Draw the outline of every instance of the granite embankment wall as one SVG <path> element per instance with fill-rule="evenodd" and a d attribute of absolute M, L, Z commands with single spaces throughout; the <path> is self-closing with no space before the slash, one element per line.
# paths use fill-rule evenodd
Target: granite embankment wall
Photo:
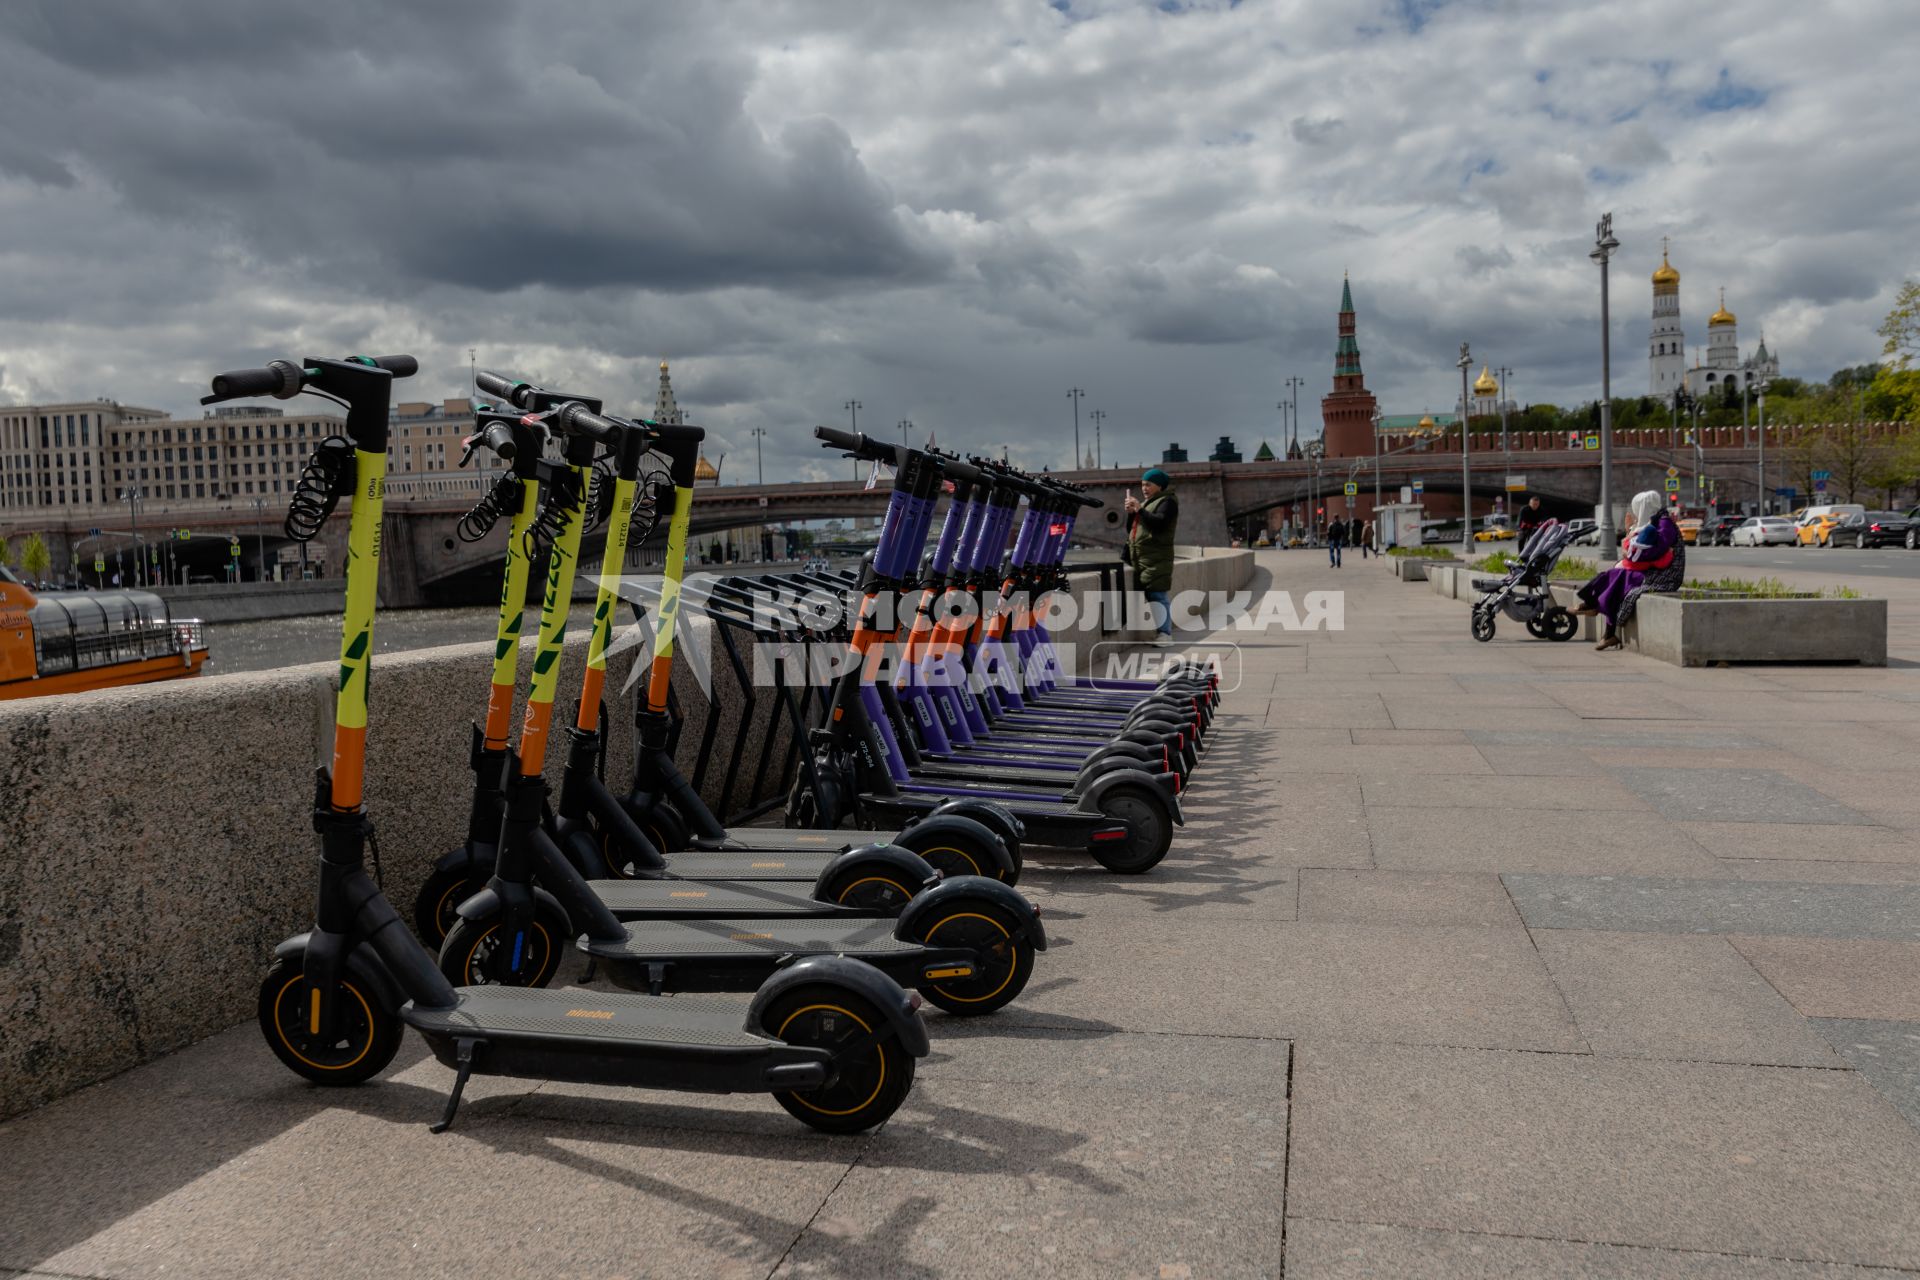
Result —
<path fill-rule="evenodd" d="M 276 942 L 312 924 L 316 845 L 310 824 L 314 767 L 328 756 L 334 664 L 322 664 L 0 704 L 0 1118 L 28 1109 L 253 1016 L 257 987 Z M 381 656 L 372 675 L 367 804 L 376 825 L 386 893 L 405 916 L 434 859 L 464 838 L 470 792 L 469 723 L 483 703 L 490 642 Z M 748 700 L 726 661 L 713 661 L 710 688 L 720 712 L 713 760 L 734 759 L 729 735 L 746 738 L 726 806 L 737 809 L 778 795 L 778 770 L 758 771 L 766 734 L 775 734 L 772 760 L 783 760 L 791 736 L 772 696 Z M 631 699 L 620 695 L 631 669 L 631 650 L 610 660 L 607 778 L 619 787 L 632 769 Z M 1180 563 L 1175 587 L 1233 590 L 1252 574 L 1251 552 L 1212 552 Z M 676 662 L 674 691 L 688 720 L 678 754 L 689 775 L 710 703 L 689 662 Z M 1120 634 L 1101 627 L 1097 575 L 1081 574 L 1071 584 L 1082 621 L 1060 637 L 1078 642 L 1083 664 L 1094 642 Z M 587 638 L 568 641 L 558 710 L 569 716 Z M 726 770 L 715 766 L 704 782 L 716 805 Z M 548 766 L 557 783 L 564 736 L 556 734 Z M 684 625 L 704 635 L 711 622 L 690 616 Z"/>

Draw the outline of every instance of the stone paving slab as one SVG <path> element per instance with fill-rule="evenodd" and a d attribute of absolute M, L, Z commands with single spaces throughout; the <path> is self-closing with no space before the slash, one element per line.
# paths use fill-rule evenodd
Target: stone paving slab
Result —
<path fill-rule="evenodd" d="M 1063 1083 L 1011 1091 L 997 1083 L 927 1082 L 902 1107 L 903 1120 L 884 1130 L 828 1197 L 775 1276 L 844 1277 L 1063 1275 L 1274 1274 L 1280 1271 L 1288 1105 L 1282 1088 L 1260 1098 L 1083 1086 L 1069 1066 Z M 955 1171 L 947 1153 L 954 1148 L 977 1153 L 976 1167 Z M 850 1241 L 866 1247 L 856 1256 L 847 1256 Z"/>
<path fill-rule="evenodd" d="M 1074 976 L 1036 982 L 1022 998 L 1021 1008 L 1037 1024 L 1062 1015 L 1074 1026 L 1094 1022 L 1159 1033 L 1299 1038 L 1336 1035 L 1369 1040 L 1582 1051 L 1586 1048 L 1525 931 L 1521 928 L 1376 926 L 1346 923 L 1269 923 L 1220 925 L 1196 918 L 1074 922 L 1071 933 L 1076 964 Z M 1180 974 L 1249 975 L 1232 981 L 1197 982 Z"/>
<path fill-rule="evenodd" d="M 1354 727 L 1381 728 L 1395 727 L 1377 693 L 1337 696 L 1304 694 L 1299 696 L 1282 696 L 1275 699 L 1265 722 L 1268 729 L 1319 728 L 1346 730 Z"/>
<path fill-rule="evenodd" d="M 1582 1034 L 1597 1054 L 1792 1066 L 1840 1067 L 1841 1063 L 1795 1008 L 1723 938 L 1577 931 L 1540 931 L 1533 937 Z"/>
<path fill-rule="evenodd" d="M 1464 731 L 1455 729 L 1355 729 L 1350 731 L 1350 739 L 1354 745 L 1400 746 L 1465 745 L 1468 741 Z"/>
<path fill-rule="evenodd" d="M 1798 1262 L 1754 1256 L 1670 1250 L 1298 1218 L 1288 1219 L 1286 1273 L 1290 1280 L 1399 1280 L 1405 1276 L 1431 1280 L 1509 1280 L 1513 1277 L 1553 1277 L 1560 1280 L 1889 1280 L 1893 1277 L 1920 1275 L 1916 1271 Z"/>
<path fill-rule="evenodd" d="M 1802 861 L 1920 863 L 1920 838 L 1882 826 L 1810 826 L 1798 823 L 1730 822 L 1683 821 L 1677 825 L 1693 840 L 1717 856 Z"/>
<path fill-rule="evenodd" d="M 1553 747 L 1487 746 L 1478 746 L 1479 754 L 1496 773 L 1518 777 L 1578 777 L 1594 775 L 1598 770 L 1592 754 L 1575 747 Z"/>
<path fill-rule="evenodd" d="M 1473 746 L 1421 745 L 1368 745 L 1334 746 L 1310 753 L 1293 753 L 1262 758 L 1260 766 L 1261 775 L 1269 777 L 1303 773 L 1425 773 L 1458 774 L 1491 773 L 1491 767 Z"/>
<path fill-rule="evenodd" d="M 1920 884 L 1920 865 L 1899 863 L 1852 862 L 1831 860 L 1750 859 L 1721 854 L 1715 856 L 1716 865 L 1732 879 L 1798 881 L 1809 883 L 1887 884 Z"/>
<path fill-rule="evenodd" d="M 1369 806 L 1462 808 L 1485 809 L 1491 800 L 1503 810 L 1626 810 L 1644 812 L 1651 808 L 1649 802 L 1612 777 L 1595 776 L 1589 771 L 1588 776 L 1564 778 L 1548 785 L 1494 784 L 1478 779 L 1463 780 L 1439 775 L 1367 775 L 1362 778 L 1363 797 Z"/>
<path fill-rule="evenodd" d="M 1852 1072 L 1320 1042 L 1297 1047 L 1288 1211 L 1295 1216 L 1820 1262 L 1920 1268 L 1920 1132 L 1891 1121 L 1894 1113 L 1860 1076 Z"/>
<path fill-rule="evenodd" d="M 1299 917 L 1302 921 L 1408 925 L 1480 925 L 1502 927 L 1518 924 L 1518 916 L 1503 885 L 1495 874 L 1438 874 L 1414 872 L 1312 868 L 1300 871 Z"/>
<path fill-rule="evenodd" d="M 1367 813 L 1375 860 L 1379 867 L 1404 870 L 1578 872 L 1582 880 L 1591 875 L 1715 875 L 1719 870 L 1713 858 L 1652 813 L 1570 810 L 1532 820 L 1505 817 L 1501 788 L 1488 788 L 1482 809 L 1372 806 Z"/>
<path fill-rule="evenodd" d="M 1731 940 L 1751 965 L 1805 1017 L 1920 1022 L 1920 942 L 1818 938 L 1734 936 Z"/>
<path fill-rule="evenodd" d="M 1587 725 L 1576 729 L 1485 729 L 1469 731 L 1468 739 L 1480 747 L 1570 747 L 1588 749 L 1607 747 L 1642 748 L 1752 748 L 1760 744 L 1743 730 L 1727 729 L 1648 727 L 1632 730 Z"/>
<path fill-rule="evenodd" d="M 1431 700 L 1384 695 L 1383 699 L 1394 727 L 1407 729 L 1508 730 L 1514 731 L 1543 730 L 1577 726 L 1581 721 L 1578 716 L 1562 707 L 1486 705 L 1467 699 Z"/>
<path fill-rule="evenodd" d="M 1920 1022 L 1901 1022 L 1831 1019 L 1816 1019 L 1813 1024 L 1843 1058 L 1868 1079 L 1875 1089 L 1916 1128 L 1920 1131 Z"/>
<path fill-rule="evenodd" d="M 1613 772 L 1627 788 L 1648 800 L 1663 816 L 1678 821 L 1801 823 L 1827 825 L 1870 825 L 1858 811 L 1778 771 L 1766 769 L 1619 768 Z"/>
<path fill-rule="evenodd" d="M 1630 932 L 1764 934 L 1838 938 L 1920 939 L 1920 886 L 1714 880 L 1616 876 L 1612 877 L 1513 873 L 1502 877 L 1529 929 L 1598 929 Z"/>

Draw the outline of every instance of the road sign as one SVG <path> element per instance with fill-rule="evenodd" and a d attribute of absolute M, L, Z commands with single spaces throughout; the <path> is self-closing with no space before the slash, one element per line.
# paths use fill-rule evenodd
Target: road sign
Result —
<path fill-rule="evenodd" d="M 240 543 L 236 540 L 230 540 L 229 545 L 229 553 L 231 558 L 238 559 L 240 555 L 241 551 Z"/>
<path fill-rule="evenodd" d="M 105 569 L 105 562 L 103 556 L 97 555 L 94 559 L 94 571 L 101 574 Z"/>
<path fill-rule="evenodd" d="M 1526 487 L 1526 477 L 1522 475 L 1508 475 L 1505 481 L 1505 489 L 1509 492 L 1517 492 L 1524 491 Z"/>
<path fill-rule="evenodd" d="M 1814 484 L 1814 488 L 1816 492 L 1825 492 L 1827 488 L 1827 480 L 1824 478 L 1816 478 Z"/>
<path fill-rule="evenodd" d="M 1412 481 L 1411 490 L 1414 495 L 1419 495 L 1423 493 L 1424 487 L 1424 480 L 1417 478 Z"/>
<path fill-rule="evenodd" d="M 1400 502 L 1404 504 L 1411 504 L 1416 491 L 1410 486 L 1401 486 L 1400 491 Z"/>
<path fill-rule="evenodd" d="M 98 527 L 94 527 L 90 529 L 90 537 L 97 537 L 101 536 L 101 529 Z"/>
<path fill-rule="evenodd" d="M 183 541 L 190 540 L 190 534 L 188 530 L 183 528 L 177 531 L 177 535 L 178 539 Z"/>
<path fill-rule="evenodd" d="M 1670 479 L 1676 478 L 1681 474 L 1676 466 L 1669 466 L 1666 471 L 1666 476 Z"/>
<path fill-rule="evenodd" d="M 1597 451 L 1600 446 L 1599 436 L 1596 434 L 1590 434 L 1584 437 L 1584 448 L 1588 451 Z"/>
<path fill-rule="evenodd" d="M 1664 481 L 1666 490 L 1671 493 L 1677 493 L 1680 488 L 1680 482 L 1678 478 L 1670 477 Z"/>
<path fill-rule="evenodd" d="M 1831 471 L 1821 470 L 1816 470 L 1811 473 L 1812 478 L 1816 481 L 1825 481 L 1831 478 Z"/>
<path fill-rule="evenodd" d="M 1350 481 L 1343 484 L 1343 491 L 1345 496 L 1352 497 L 1357 495 L 1358 491 L 1357 483 Z"/>

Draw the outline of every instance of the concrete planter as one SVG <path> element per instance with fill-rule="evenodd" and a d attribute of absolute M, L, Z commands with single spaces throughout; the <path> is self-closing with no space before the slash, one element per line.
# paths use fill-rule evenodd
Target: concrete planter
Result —
<path fill-rule="evenodd" d="M 1388 556 L 1388 560 L 1396 577 L 1403 581 L 1412 582 L 1429 581 L 1430 570 L 1435 567 L 1450 565 L 1456 562 L 1416 557 L 1396 557 Z"/>
<path fill-rule="evenodd" d="M 1625 648 L 1678 666 L 1700 666 L 1723 662 L 1763 663 L 1846 662 L 1872 666 L 1887 665 L 1887 602 L 1883 599 L 1687 599 L 1676 595 L 1650 594 L 1641 597 L 1633 620 L 1620 633 Z M 1570 609 L 1579 605 L 1574 587 L 1555 585 L 1556 601 Z M 1584 618 L 1582 638 L 1597 638 L 1600 619 Z"/>

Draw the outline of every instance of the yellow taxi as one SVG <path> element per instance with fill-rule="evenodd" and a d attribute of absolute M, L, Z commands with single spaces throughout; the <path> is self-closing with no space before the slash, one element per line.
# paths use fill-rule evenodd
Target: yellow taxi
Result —
<path fill-rule="evenodd" d="M 1690 545 L 1696 544 L 1704 522 L 1698 517 L 1686 517 L 1676 521 L 1683 543 Z"/>
<path fill-rule="evenodd" d="M 1797 520 L 1795 526 L 1800 546 L 1832 547 L 1831 536 L 1834 528 L 1851 514 L 1864 513 L 1865 507 L 1858 504 L 1838 504 L 1830 506 L 1808 507 Z"/>
<path fill-rule="evenodd" d="M 1511 540 L 1517 538 L 1517 532 L 1512 526 L 1506 523 L 1507 517 L 1498 514 L 1488 518 L 1487 526 L 1475 532 L 1474 542 L 1489 542 Z"/>

